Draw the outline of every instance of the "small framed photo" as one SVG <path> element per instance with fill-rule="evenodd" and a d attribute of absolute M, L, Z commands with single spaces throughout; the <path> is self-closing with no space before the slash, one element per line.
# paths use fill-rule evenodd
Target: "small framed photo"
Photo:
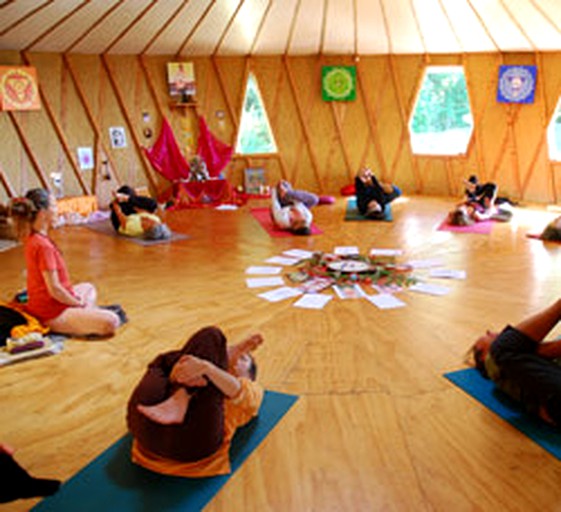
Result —
<path fill-rule="evenodd" d="M 127 144 L 126 133 L 124 127 L 110 127 L 109 130 L 111 145 L 112 148 L 126 148 Z"/>
<path fill-rule="evenodd" d="M 78 147 L 77 152 L 79 167 L 82 170 L 89 170 L 93 169 L 95 164 L 94 160 L 93 149 L 92 147 Z"/>
<path fill-rule="evenodd" d="M 265 172 L 265 170 L 261 168 L 245 168 L 244 183 L 244 190 L 246 194 L 264 194 L 267 188 L 267 182 Z"/>

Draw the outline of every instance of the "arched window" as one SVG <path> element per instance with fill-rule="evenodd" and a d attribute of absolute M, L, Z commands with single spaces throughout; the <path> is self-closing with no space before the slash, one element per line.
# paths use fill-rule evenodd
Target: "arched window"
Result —
<path fill-rule="evenodd" d="M 473 130 L 473 121 L 463 68 L 459 66 L 427 66 L 409 124 L 409 129 L 413 153 L 418 154 L 445 155 L 454 155 L 466 153 Z"/>
<path fill-rule="evenodd" d="M 277 148 L 262 99 L 257 82 L 253 74 L 249 73 L 244 99 L 239 131 L 236 144 L 236 153 L 242 154 L 277 153 Z"/>

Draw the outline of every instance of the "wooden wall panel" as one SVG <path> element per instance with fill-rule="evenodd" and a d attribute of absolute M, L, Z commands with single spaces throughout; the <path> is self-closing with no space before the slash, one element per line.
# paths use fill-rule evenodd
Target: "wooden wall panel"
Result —
<path fill-rule="evenodd" d="M 55 54 L 30 54 L 30 60 L 38 69 L 40 82 L 72 152 L 79 146 L 95 145 L 97 129 L 107 156 L 100 145 L 97 174 L 106 158 L 112 179 L 104 185 L 108 190 L 125 181 L 137 186 L 153 184 L 158 192 L 170 185 L 146 165 L 140 147 L 152 144 L 159 133 L 162 115 L 168 118 L 183 152 L 194 152 L 198 134 L 197 115 L 203 115 L 212 132 L 223 141 L 235 145 L 247 74 L 252 71 L 257 79 L 280 152 L 271 157 L 261 155 L 249 158 L 236 155 L 225 172 L 233 185 L 243 184 L 243 169 L 248 166 L 264 166 L 272 183 L 283 176 L 299 187 L 336 195 L 341 187 L 351 182 L 354 174 L 363 163 L 371 166 L 381 175 L 399 185 L 407 193 L 459 196 L 462 192 L 461 179 L 470 174 L 497 181 L 502 193 L 517 199 L 546 203 L 557 202 L 561 194 L 561 165 L 548 159 L 545 131 L 561 92 L 561 53 L 527 54 L 429 55 L 349 57 L 194 57 L 197 91 L 197 108 L 174 108 L 167 93 L 166 63 L 178 59 L 171 56 L 67 56 L 83 89 L 84 97 L 77 92 L 63 57 Z M 407 126 L 425 65 L 461 64 L 465 66 L 475 129 L 466 155 L 446 157 L 412 155 Z M 65 174 L 65 192 L 69 195 L 82 193 L 50 120 L 44 111 L 15 113 L 24 136 L 45 175 L 59 169 Z M 18 194 L 38 183 L 34 167 L 8 114 L 0 113 L 1 141 L 0 166 Z M 538 64 L 538 87 L 534 104 L 521 106 L 496 103 L 499 64 Z M 328 103 L 321 100 L 321 66 L 330 64 L 356 64 L 359 80 L 355 103 Z M 129 147 L 119 150 L 110 148 L 109 126 L 125 126 Z M 1 63 L 21 64 L 21 56 L 13 52 L 1 52 Z M 145 138 L 143 129 L 152 128 L 153 137 Z M 0 189 L 0 201 L 7 199 L 7 192 Z M 107 61 L 113 82 L 102 62 Z M 96 126 L 87 117 L 90 110 Z"/>

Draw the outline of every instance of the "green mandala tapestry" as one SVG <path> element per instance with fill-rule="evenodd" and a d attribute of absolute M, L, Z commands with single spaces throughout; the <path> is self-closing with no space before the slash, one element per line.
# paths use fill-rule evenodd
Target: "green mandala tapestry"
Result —
<path fill-rule="evenodd" d="M 351 101 L 356 99 L 356 70 L 355 66 L 323 66 L 322 71 L 322 96 L 324 101 Z"/>

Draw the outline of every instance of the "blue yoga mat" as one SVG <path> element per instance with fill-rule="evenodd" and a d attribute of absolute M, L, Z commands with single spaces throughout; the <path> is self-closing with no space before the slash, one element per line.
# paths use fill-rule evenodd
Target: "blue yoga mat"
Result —
<path fill-rule="evenodd" d="M 379 219 L 374 219 L 366 217 L 360 214 L 357 208 L 356 197 L 350 197 L 347 202 L 345 216 L 344 221 L 385 221 L 389 222 L 393 221 L 393 217 L 391 208 L 391 204 L 386 204 L 384 208 L 384 217 Z"/>
<path fill-rule="evenodd" d="M 561 460 L 561 433 L 558 428 L 549 425 L 541 420 L 526 413 L 520 404 L 501 391 L 497 389 L 492 381 L 482 377 L 474 367 L 445 374 L 444 376 L 456 385 L 527 436 L 555 457 Z"/>
<path fill-rule="evenodd" d="M 123 437 L 65 483 L 56 494 L 43 500 L 32 509 L 33 511 L 82 512 L 118 511 L 123 512 L 150 512 L 187 511 L 192 512 L 202 510 L 218 492 L 230 477 L 266 437 L 297 400 L 297 396 L 270 391 L 266 391 L 258 417 L 237 431 L 234 437 L 230 452 L 232 473 L 228 475 L 195 479 L 168 476 L 154 473 L 132 463 L 130 457 L 132 439 L 130 435 Z"/>

